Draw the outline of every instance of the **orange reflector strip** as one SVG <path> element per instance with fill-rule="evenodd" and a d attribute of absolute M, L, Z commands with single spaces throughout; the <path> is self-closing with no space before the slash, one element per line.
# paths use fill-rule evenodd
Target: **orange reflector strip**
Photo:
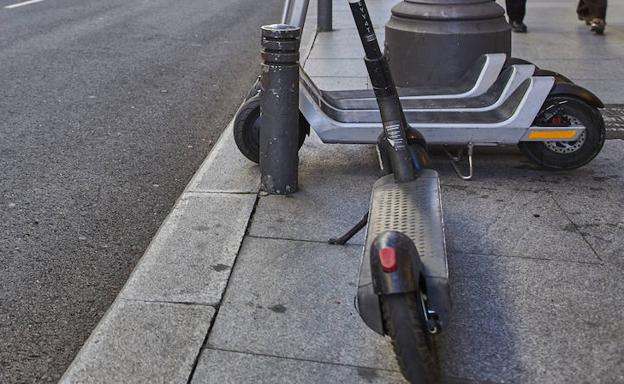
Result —
<path fill-rule="evenodd" d="M 577 130 L 534 130 L 529 132 L 528 137 L 530 139 L 571 139 L 576 136 Z"/>

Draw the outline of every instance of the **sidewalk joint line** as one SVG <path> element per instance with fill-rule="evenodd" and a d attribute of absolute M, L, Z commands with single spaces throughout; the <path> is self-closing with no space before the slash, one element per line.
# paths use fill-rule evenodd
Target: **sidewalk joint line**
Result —
<path fill-rule="evenodd" d="M 246 228 L 242 237 L 230 270 L 227 282 L 222 292 L 221 300 L 218 304 L 214 306 L 215 310 L 209 326 L 201 346 L 200 347 L 194 360 L 191 371 L 188 377 L 187 384 L 191 384 L 193 378 L 199 362 L 203 349 L 205 349 L 208 343 L 209 337 L 216 322 L 222 304 L 228 291 L 236 265 L 238 259 L 244 242 L 244 238 L 250 227 L 260 199 L 257 193 L 254 204 L 247 222 Z"/>
<path fill-rule="evenodd" d="M 218 303 L 211 303 L 189 302 L 177 301 L 155 300 L 148 300 L 132 298 L 121 296 L 119 298 L 124 301 L 144 303 L 153 304 L 166 304 L 186 306 L 205 306 L 217 308 Z"/>
<path fill-rule="evenodd" d="M 260 239 L 279 240 L 288 241 L 292 241 L 308 243 L 321 244 L 339 246 L 334 244 L 329 244 L 329 242 L 325 241 L 305 239 L 298 239 L 282 237 L 264 236 L 248 234 L 247 236 L 251 238 Z M 363 243 L 348 243 L 343 246 L 361 246 L 365 245 Z"/>
<path fill-rule="evenodd" d="M 583 240 L 589 247 L 592 250 L 596 257 L 600 262 L 604 262 L 596 250 L 590 243 L 579 227 L 572 219 L 569 215 L 563 208 L 557 200 L 551 193 L 550 196 L 551 198 L 555 204 L 565 216 L 568 220 L 573 226 L 576 231 L 581 237 Z"/>
<path fill-rule="evenodd" d="M 452 188 L 462 190 L 467 190 L 471 188 L 489 191 L 502 191 L 525 192 L 529 192 L 531 193 L 544 192 L 548 193 L 552 191 L 547 188 L 526 189 L 520 188 L 500 186 L 498 187 L 491 187 L 483 185 L 474 185 L 469 182 L 466 184 L 442 183 L 439 184 L 443 187 Z"/>
<path fill-rule="evenodd" d="M 258 194 L 258 191 L 222 191 L 212 190 L 208 191 L 194 190 L 188 190 L 183 193 L 186 194 L 196 194 L 217 195 L 253 195 Z"/>
<path fill-rule="evenodd" d="M 306 49 L 306 53 L 304 58 L 300 58 L 300 62 L 302 67 L 304 67 L 307 62 L 310 58 L 311 53 L 314 48 L 315 43 L 316 44 L 318 36 L 318 30 L 315 28 L 312 33 L 313 33 L 312 41 L 309 45 L 309 47 L 305 47 Z M 303 30 L 302 32 L 302 37 L 303 35 Z"/>
<path fill-rule="evenodd" d="M 232 350 L 224 348 L 208 346 L 202 349 L 207 349 L 226 352 L 249 355 L 263 357 L 268 357 L 273 358 L 290 360 L 304 362 L 308 362 L 327 365 L 342 366 L 342 367 L 359 368 L 375 370 L 395 373 L 401 371 L 384 368 L 370 367 L 351 364 L 336 362 L 331 362 L 304 358 L 292 357 L 281 356 L 258 352 L 244 351 Z"/>
<path fill-rule="evenodd" d="M 552 262 L 557 262 L 569 264 L 578 264 L 598 266 L 605 266 L 604 262 L 591 262 L 575 260 L 567 260 L 546 258 L 542 258 L 526 256 L 520 256 L 497 254 L 493 254 L 473 252 L 464 252 L 457 250 L 449 249 L 448 252 L 449 254 L 460 255 L 464 255 L 482 257 L 491 257 L 523 259 L 530 260 Z"/>

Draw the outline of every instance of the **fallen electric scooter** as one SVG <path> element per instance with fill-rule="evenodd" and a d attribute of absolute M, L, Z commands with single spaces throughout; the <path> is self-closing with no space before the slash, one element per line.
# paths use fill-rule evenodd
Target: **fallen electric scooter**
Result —
<path fill-rule="evenodd" d="M 508 59 L 502 54 L 489 54 L 476 61 L 455 87 L 440 89 L 401 89 L 399 93 L 409 125 L 418 129 L 430 144 L 467 146 L 469 161 L 472 165 L 472 147 L 511 144 L 516 145 L 535 163 L 548 169 L 573 169 L 588 163 L 598 154 L 604 144 L 605 128 L 599 109 L 604 105 L 595 95 L 559 74 L 541 69 L 526 61 L 512 58 Z M 312 127 L 323 143 L 351 143 L 374 144 L 382 130 L 381 117 L 372 90 L 324 91 L 319 89 L 302 68 L 300 74 L 300 108 L 299 145 L 303 144 Z M 234 123 L 234 133 L 238 149 L 251 161 L 258 162 L 258 137 L 261 120 L 259 87 L 254 86 L 236 115 Z M 287 0 L 284 7 L 283 22 L 303 28 L 308 4 L 307 0 Z M 472 174 L 472 166 L 468 175 L 467 180 Z"/>
<path fill-rule="evenodd" d="M 377 141 L 383 169 L 390 173 L 374 183 L 367 220 L 368 224 L 357 295 L 357 306 L 361 317 L 370 328 L 381 334 L 390 336 L 403 376 L 412 383 L 437 383 L 440 378 L 434 340 L 436 334 L 444 330 L 448 322 L 450 303 L 448 284 L 448 273 L 438 173 L 428 167 L 429 161 L 426 149 L 426 141 L 417 128 L 408 126 L 386 59 L 382 54 L 364 0 L 348 0 L 365 53 L 365 62 L 381 116 L 382 131 Z"/>

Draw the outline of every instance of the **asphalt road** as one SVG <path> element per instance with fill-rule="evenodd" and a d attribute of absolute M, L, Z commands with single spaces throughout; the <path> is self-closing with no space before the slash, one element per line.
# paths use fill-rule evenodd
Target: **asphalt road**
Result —
<path fill-rule="evenodd" d="M 259 26 L 279 19 L 281 1 L 231 0 L 132 0 L 47 0 L 15 8 L 3 8 L 20 0 L 0 0 L 0 383 L 57 381 L 121 288 L 132 269 L 177 198 L 230 119 L 258 72 Z"/>

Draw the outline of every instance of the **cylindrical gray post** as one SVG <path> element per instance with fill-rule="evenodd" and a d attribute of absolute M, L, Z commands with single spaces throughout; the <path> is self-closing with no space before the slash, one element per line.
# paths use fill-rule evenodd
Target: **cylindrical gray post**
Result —
<path fill-rule="evenodd" d="M 332 31 L 332 23 L 333 25 L 332 16 L 333 12 L 332 7 L 332 0 L 318 0 L 317 5 L 318 5 L 317 16 L 318 20 L 317 23 L 317 30 L 320 32 L 327 32 Z"/>
<path fill-rule="evenodd" d="M 452 86 L 479 57 L 486 53 L 511 53 L 511 37 L 510 28 L 504 16 L 505 10 L 493 0 L 404 0 L 392 7 L 392 15 L 386 26 L 385 41 L 385 50 L 393 76 L 397 85 L 403 87 L 436 86 Z"/>
<path fill-rule="evenodd" d="M 299 88 L 299 60 L 300 28 L 283 24 L 275 24 L 262 27 L 262 49 L 261 56 L 263 61 L 261 79 L 261 111 L 262 121 L 260 131 L 260 165 L 262 189 L 271 194 L 290 194 L 296 192 L 298 184 L 298 160 Z"/>

